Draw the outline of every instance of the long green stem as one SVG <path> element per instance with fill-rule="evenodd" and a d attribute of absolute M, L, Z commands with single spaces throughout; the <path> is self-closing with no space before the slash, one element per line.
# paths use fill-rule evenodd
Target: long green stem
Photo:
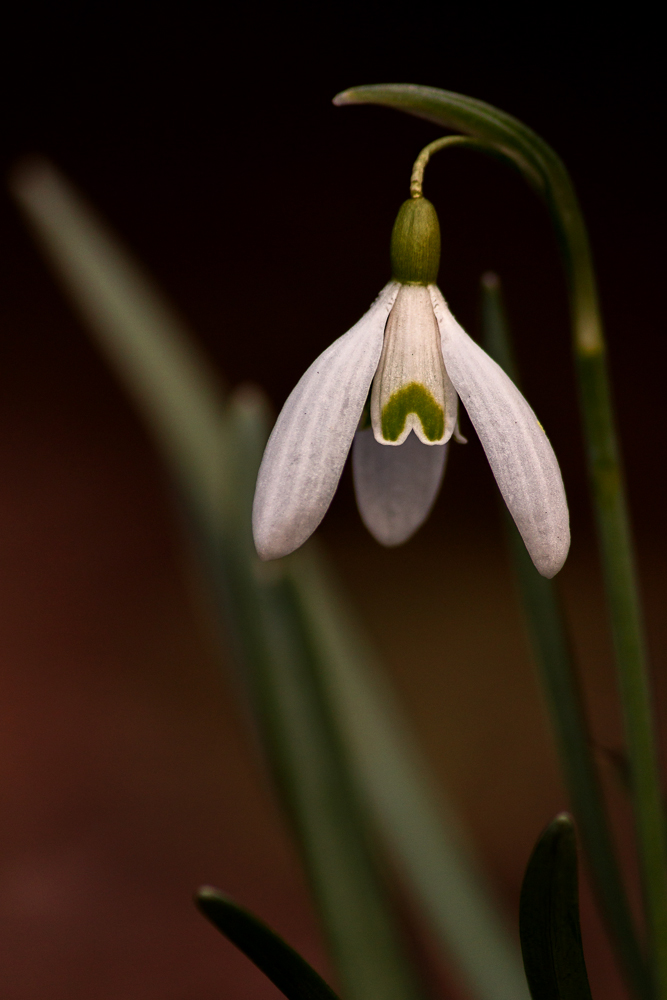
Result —
<path fill-rule="evenodd" d="M 587 231 L 570 177 L 560 158 L 537 134 L 513 117 L 481 101 L 450 92 L 413 85 L 389 84 L 352 88 L 333 99 L 336 105 L 370 103 L 393 107 L 483 140 L 520 170 L 529 184 L 542 194 L 550 210 L 564 260 L 568 280 L 574 350 L 596 521 L 628 751 L 632 771 L 634 814 L 654 988 L 657 1000 L 667 1000 L 667 831 L 658 771 L 655 730 L 643 630 L 635 574 L 634 557 L 612 406 L 601 317 Z"/>
<path fill-rule="evenodd" d="M 650 988 L 645 965 L 638 943 L 611 835 L 607 812 L 591 748 L 592 744 L 582 696 L 568 635 L 554 583 L 537 572 L 509 513 L 503 503 L 505 527 L 533 654 L 540 673 L 568 792 L 582 839 L 597 898 L 621 963 L 630 984 L 634 984 L 641 996 L 649 996 Z M 482 280 L 482 307 L 484 347 L 518 386 L 519 382 L 498 277 L 487 273 Z"/>

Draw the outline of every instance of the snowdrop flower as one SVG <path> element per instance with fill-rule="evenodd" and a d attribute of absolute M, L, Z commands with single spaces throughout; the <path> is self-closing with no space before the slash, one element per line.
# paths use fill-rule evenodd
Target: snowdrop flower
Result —
<path fill-rule="evenodd" d="M 334 343 L 310 366 L 286 401 L 266 447 L 258 477 L 253 510 L 253 530 L 258 555 L 266 560 L 286 555 L 301 546 L 321 522 L 335 493 L 347 455 L 354 441 L 352 463 L 357 502 L 364 524 L 379 542 L 391 546 L 407 540 L 427 518 L 442 482 L 449 439 L 458 437 L 457 411 L 460 398 L 480 439 L 501 492 L 540 574 L 551 578 L 563 566 L 569 547 L 569 515 L 558 462 L 545 433 L 530 407 L 506 374 L 457 324 L 436 284 L 440 253 L 440 231 L 433 205 L 420 195 L 402 204 L 393 230 L 391 245 L 392 278 L 360 321 Z"/>

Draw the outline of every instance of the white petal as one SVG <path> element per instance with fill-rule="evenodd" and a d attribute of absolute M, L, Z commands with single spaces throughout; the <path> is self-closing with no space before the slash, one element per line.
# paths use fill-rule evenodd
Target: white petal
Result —
<path fill-rule="evenodd" d="M 441 445 L 450 438 L 456 424 L 458 400 L 444 367 L 438 326 L 427 287 L 416 285 L 401 285 L 386 325 L 383 348 L 371 394 L 371 420 L 376 440 L 386 445 L 401 446 L 412 430 L 425 445 Z"/>
<path fill-rule="evenodd" d="M 285 403 L 268 442 L 259 472 L 253 507 L 253 530 L 256 548 L 262 560 L 277 558 L 293 551 L 306 541 L 321 521 L 333 497 L 379 361 L 386 321 L 400 286 L 391 281 L 382 291 L 369 310 L 348 332 L 333 343 L 307 370 Z"/>
<path fill-rule="evenodd" d="M 427 519 L 440 489 L 445 467 L 448 445 L 424 445 L 413 432 L 400 447 L 391 447 L 377 442 L 371 429 L 366 429 L 355 434 L 352 455 L 352 464 L 355 492 L 360 515 L 369 532 L 383 545 L 394 546 L 407 541 Z"/>
<path fill-rule="evenodd" d="M 570 540 L 568 508 L 558 462 L 546 435 L 529 405 L 505 373 L 462 329 L 451 314 L 437 286 L 429 286 L 442 337 L 443 358 L 449 375 L 482 443 L 498 485 L 536 567 L 543 576 L 551 578 L 560 570 L 567 556 Z"/>

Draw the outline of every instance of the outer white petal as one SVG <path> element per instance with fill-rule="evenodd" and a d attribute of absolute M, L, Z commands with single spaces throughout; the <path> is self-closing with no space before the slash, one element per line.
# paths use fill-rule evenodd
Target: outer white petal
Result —
<path fill-rule="evenodd" d="M 333 497 L 380 358 L 386 320 L 401 285 L 391 281 L 382 291 L 369 310 L 348 332 L 333 343 L 309 368 L 286 401 L 268 442 L 259 472 L 253 507 L 253 533 L 258 554 L 265 560 L 281 557 L 295 550 L 311 535 L 322 519 Z"/>
<path fill-rule="evenodd" d="M 444 472 L 448 445 L 427 445 L 422 443 L 414 433 L 410 433 L 402 445 L 393 447 L 377 443 L 371 428 L 355 434 L 352 455 L 353 478 L 358 508 L 364 524 L 377 541 L 386 546 L 395 546 L 407 541 L 427 519 L 440 489 Z"/>
<path fill-rule="evenodd" d="M 536 567 L 543 576 L 551 578 L 560 570 L 566 558 L 570 543 L 569 514 L 561 475 L 556 457 L 545 433 L 527 402 L 505 373 L 462 329 L 451 314 L 437 286 L 429 286 L 442 337 L 443 358 L 449 375 L 482 443 L 498 485 Z"/>

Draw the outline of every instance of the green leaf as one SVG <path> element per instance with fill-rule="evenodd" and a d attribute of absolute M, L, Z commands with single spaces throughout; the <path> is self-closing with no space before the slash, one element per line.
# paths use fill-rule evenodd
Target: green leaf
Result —
<path fill-rule="evenodd" d="M 202 887 L 196 895 L 195 901 L 202 913 L 273 982 L 289 1000 L 338 1000 L 336 994 L 311 966 L 287 943 L 259 919 L 214 888 Z"/>
<path fill-rule="evenodd" d="M 468 849 L 462 829 L 406 721 L 365 634 L 318 548 L 312 544 L 295 555 L 289 569 L 318 659 L 323 685 L 379 832 L 408 889 L 427 918 L 434 937 L 459 968 L 473 995 L 481 1000 L 522 1000 L 528 996 L 520 957 L 491 891 Z"/>
<path fill-rule="evenodd" d="M 245 391 L 230 399 L 229 422 L 231 444 L 228 450 L 230 484 L 218 544 L 210 538 L 208 563 L 237 642 L 244 669 L 244 678 L 273 777 L 298 839 L 304 861 L 346 997 L 400 1000 L 420 996 L 376 864 L 376 855 L 353 762 L 322 680 L 318 647 L 305 628 L 292 573 L 298 555 L 264 565 L 257 557 L 252 540 L 250 514 L 256 476 L 268 430 L 259 394 Z"/>
<path fill-rule="evenodd" d="M 579 918 L 576 841 L 573 822 L 567 814 L 560 814 L 547 828 L 539 839 L 531 857 L 523 881 L 520 904 L 520 932 L 525 971 L 533 1000 L 591 1000 L 591 996 L 581 939 Z"/>
<path fill-rule="evenodd" d="M 650 969 L 658 996 L 667 999 L 667 821 L 663 809 L 650 675 L 635 565 L 635 556 L 627 507 L 596 282 L 587 230 L 574 188 L 564 164 L 550 146 L 522 122 L 482 101 L 439 89 L 405 84 L 358 86 L 336 96 L 335 104 L 372 103 L 392 107 L 473 136 L 489 145 L 521 171 L 528 182 L 543 195 L 550 211 L 567 274 L 574 352 L 593 501 L 608 608 L 608 620 L 613 641 L 628 753 L 633 776 L 633 806 L 649 943 Z M 634 976 L 637 994 L 647 996 L 645 977 Z"/>
<path fill-rule="evenodd" d="M 566 785 L 578 824 L 597 899 L 623 968 L 630 981 L 638 985 L 643 995 L 650 994 L 646 967 L 638 944 L 612 837 L 609 820 L 593 754 L 593 745 L 568 633 L 554 581 L 545 579 L 536 570 L 507 508 L 502 503 L 503 519 L 532 651 L 545 694 Z M 500 281 L 495 274 L 486 274 L 482 279 L 483 346 L 515 382 L 519 384 Z"/>
<path fill-rule="evenodd" d="M 314 539 L 287 559 L 266 565 L 257 563 L 248 517 L 258 467 L 268 429 L 260 395 L 247 389 L 233 396 L 229 406 L 234 445 L 229 452 L 239 459 L 233 495 L 238 514 L 227 513 L 222 588 L 231 604 L 228 620 L 247 631 L 239 645 L 245 651 L 255 648 L 258 613 L 248 616 L 249 597 L 237 602 L 248 586 L 229 574 L 237 573 L 244 579 L 250 564 L 255 584 L 264 577 L 267 589 L 289 580 L 291 606 L 298 616 L 307 647 L 312 651 L 312 681 L 329 714 L 329 719 L 365 803 L 370 808 L 374 824 L 414 896 L 426 914 L 445 952 L 453 958 L 479 1000 L 521 1000 L 528 995 L 519 955 L 488 888 L 470 856 L 452 810 L 429 772 L 429 765 L 420 752 L 365 635 Z M 287 703 L 265 723 L 273 732 L 284 712 L 294 712 L 293 682 L 284 668 L 275 665 L 268 674 L 258 650 L 251 662 L 260 666 L 251 672 L 256 706 L 279 698 Z M 319 887 L 319 899 L 332 942 L 354 927 L 353 939 L 366 942 L 374 924 L 372 894 L 366 892 L 355 912 L 333 909 L 324 884 Z M 295 823 L 312 823 L 310 841 L 324 842 L 331 825 L 326 813 L 319 810 L 309 819 L 297 819 L 308 811 L 307 790 L 297 788 L 288 771 L 276 774 L 296 814 Z M 327 868 L 336 894 L 351 893 L 346 881 L 363 878 L 349 862 L 344 869 L 335 857 Z M 302 740 L 302 724 L 295 720 L 288 750 L 299 760 L 312 751 Z M 280 646 L 280 631 L 270 640 L 274 650 Z M 274 737 L 278 746 L 282 742 L 279 732 Z M 344 823 L 336 835 L 344 837 Z"/>
<path fill-rule="evenodd" d="M 376 853 L 346 750 L 322 688 L 316 652 L 306 632 L 286 561 L 263 565 L 255 554 L 251 533 L 251 503 L 257 471 L 268 432 L 267 408 L 259 391 L 242 390 L 225 405 L 218 382 L 190 336 L 140 268 L 79 194 L 49 165 L 41 162 L 14 176 L 13 189 L 51 263 L 97 341 L 144 416 L 182 494 L 221 607 L 235 637 L 246 688 L 267 759 L 296 834 L 346 998 L 350 1000 L 414 1000 L 422 994 L 395 923 L 392 906 L 377 867 Z"/>
<path fill-rule="evenodd" d="M 430 771 L 430 767 L 413 736 L 368 639 L 315 539 L 287 559 L 258 568 L 269 578 L 283 572 L 290 582 L 291 595 L 313 658 L 317 682 L 361 794 L 370 809 L 374 825 L 442 947 L 460 969 L 474 996 L 484 1000 L 527 1000 L 528 993 L 519 954 L 491 892 L 465 844 L 465 838 L 454 812 Z M 244 546 L 243 561 L 256 558 L 247 513 L 253 498 L 256 475 L 268 429 L 265 412 L 258 392 L 245 389 L 231 398 L 230 415 L 239 470 L 236 490 L 230 491 L 238 507 L 238 520 L 228 515 L 226 579 L 229 575 L 231 547 Z M 230 621 L 242 622 L 246 618 L 239 609 L 230 613 Z M 249 634 L 242 645 L 247 649 L 254 638 Z M 348 872 L 338 874 L 344 886 Z M 366 924 L 366 910 L 359 911 Z M 293 752 L 302 753 L 297 742 Z"/>
<path fill-rule="evenodd" d="M 508 114 L 482 101 L 457 93 L 424 86 L 408 84 L 380 84 L 355 87 L 339 93 L 333 100 L 334 105 L 363 104 L 378 104 L 400 110 L 491 143 L 515 163 L 535 187 L 544 192 L 546 188 L 544 164 L 545 157 L 550 160 L 555 157 L 534 133 L 519 121 Z"/>
<path fill-rule="evenodd" d="M 176 470 L 179 479 L 192 484 L 191 492 L 208 517 L 215 517 L 218 496 L 222 487 L 222 463 L 221 446 L 224 410 L 221 381 L 199 347 L 192 333 L 131 253 L 125 248 L 88 203 L 48 161 L 36 160 L 22 164 L 11 177 L 11 188 L 49 262 L 97 344 L 138 405 L 170 466 Z"/>
<path fill-rule="evenodd" d="M 15 179 L 21 202 L 49 259 L 155 436 L 157 445 L 184 497 L 194 538 L 215 590 L 228 639 L 231 634 L 243 669 L 242 678 L 270 763 L 297 832 L 315 897 L 347 998 L 392 997 L 414 992 L 375 870 L 357 798 L 368 803 L 374 825 L 442 945 L 480 1000 L 520 1000 L 527 995 L 519 953 L 488 889 L 467 850 L 456 817 L 429 772 L 363 632 L 314 543 L 280 563 L 261 564 L 255 554 L 249 517 L 257 471 L 270 426 L 270 413 L 260 390 L 241 387 L 225 406 L 217 380 L 158 291 L 102 221 L 54 170 L 41 166 L 47 174 Z M 182 372 L 194 416 L 173 418 L 182 389 L 172 373 Z"/>
<path fill-rule="evenodd" d="M 507 113 L 484 102 L 464 95 L 435 88 L 408 84 L 382 84 L 356 87 L 338 94 L 334 99 L 336 105 L 361 104 L 376 104 L 391 107 L 480 139 L 518 168 L 529 184 L 543 196 L 550 210 L 564 256 L 570 282 L 576 340 L 588 352 L 601 352 L 603 344 L 596 288 L 587 233 L 572 182 L 562 161 L 550 146 L 522 122 Z"/>

